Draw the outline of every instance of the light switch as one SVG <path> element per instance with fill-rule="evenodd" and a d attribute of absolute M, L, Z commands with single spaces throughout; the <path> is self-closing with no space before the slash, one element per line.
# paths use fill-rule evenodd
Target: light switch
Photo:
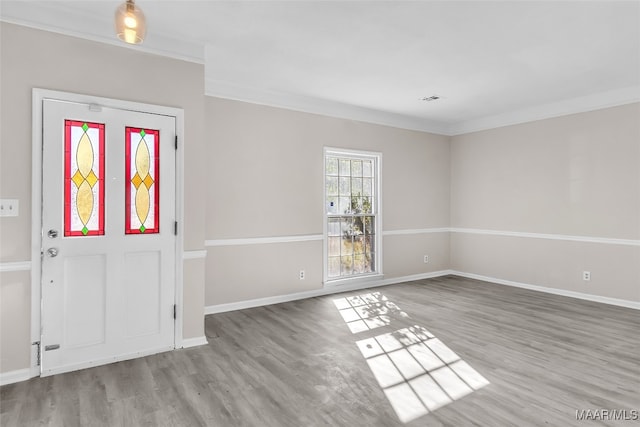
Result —
<path fill-rule="evenodd" d="M 19 199 L 0 199 L 0 217 L 17 217 L 19 214 Z"/>

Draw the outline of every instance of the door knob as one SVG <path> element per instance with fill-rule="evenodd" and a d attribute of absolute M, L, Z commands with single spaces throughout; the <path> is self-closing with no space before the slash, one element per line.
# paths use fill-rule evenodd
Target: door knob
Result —
<path fill-rule="evenodd" d="M 47 251 L 48 256 L 51 257 L 56 257 L 58 254 L 58 249 L 56 248 L 49 248 Z"/>
<path fill-rule="evenodd" d="M 48 231 L 48 237 L 54 239 L 52 238 L 56 238 L 58 235 L 58 231 L 52 229 Z"/>

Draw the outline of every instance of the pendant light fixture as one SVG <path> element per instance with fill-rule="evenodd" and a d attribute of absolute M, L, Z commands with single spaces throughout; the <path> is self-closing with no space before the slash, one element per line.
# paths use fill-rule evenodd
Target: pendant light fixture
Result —
<path fill-rule="evenodd" d="M 115 13 L 115 23 L 116 33 L 119 39 L 130 44 L 139 44 L 143 42 L 146 34 L 146 22 L 144 14 L 140 8 L 136 6 L 134 0 L 127 0 L 119 6 Z"/>

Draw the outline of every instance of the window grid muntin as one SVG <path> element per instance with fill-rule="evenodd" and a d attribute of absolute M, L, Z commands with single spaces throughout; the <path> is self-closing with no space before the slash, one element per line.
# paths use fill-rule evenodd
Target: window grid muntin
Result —
<path fill-rule="evenodd" d="M 325 184 L 326 248 L 325 255 L 326 259 L 325 276 L 328 280 L 336 280 L 364 276 L 378 273 L 376 230 L 378 219 L 376 170 L 377 172 L 379 155 L 336 153 L 326 151 L 325 156 Z M 361 223 L 359 227 L 353 227 L 357 222 Z"/>

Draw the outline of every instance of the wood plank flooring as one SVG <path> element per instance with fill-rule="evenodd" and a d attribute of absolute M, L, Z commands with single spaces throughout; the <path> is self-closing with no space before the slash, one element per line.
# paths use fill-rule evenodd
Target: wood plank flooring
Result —
<path fill-rule="evenodd" d="M 0 426 L 262 426 L 267 427 L 344 426 L 637 426 L 640 420 L 576 420 L 576 410 L 626 410 L 628 418 L 640 409 L 640 312 L 633 310 L 456 277 L 444 277 L 207 316 L 205 329 L 210 344 L 45 378 L 0 387 Z M 355 342 L 415 325 L 425 328 L 491 383 L 408 423 L 402 423 Z M 333 300 L 378 291 L 409 317 L 394 311 L 388 313 L 390 325 L 352 334 Z"/>

